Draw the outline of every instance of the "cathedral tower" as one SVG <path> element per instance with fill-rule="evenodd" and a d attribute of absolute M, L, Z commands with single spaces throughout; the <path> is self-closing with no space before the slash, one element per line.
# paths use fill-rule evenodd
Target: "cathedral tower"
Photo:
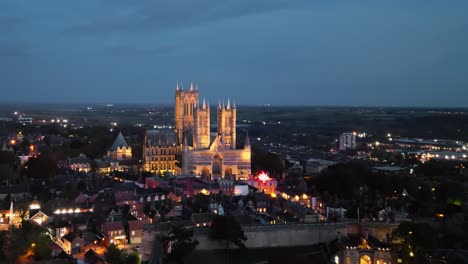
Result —
<path fill-rule="evenodd" d="M 229 99 L 225 108 L 223 101 L 223 105 L 219 104 L 217 112 L 217 119 L 218 133 L 221 137 L 221 141 L 226 149 L 236 149 L 236 108 L 234 104 L 231 108 Z"/>
<path fill-rule="evenodd" d="M 196 112 L 196 107 L 198 104 L 198 88 L 191 84 L 190 86 L 190 90 L 183 90 L 183 87 L 178 84 L 176 85 L 175 106 L 175 129 L 177 134 L 178 144 L 181 144 L 185 135 L 188 139 L 194 141 L 194 124 Z M 194 142 L 189 142 L 190 146 Z"/>
<path fill-rule="evenodd" d="M 200 148 L 205 149 L 209 148 L 210 142 L 210 109 L 209 102 L 207 105 L 204 99 L 201 108 L 196 108 L 195 123 L 195 129 L 194 148 Z"/>

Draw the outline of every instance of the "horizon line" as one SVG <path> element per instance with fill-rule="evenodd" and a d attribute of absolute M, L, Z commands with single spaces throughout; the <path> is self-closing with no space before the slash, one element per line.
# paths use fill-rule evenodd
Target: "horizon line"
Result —
<path fill-rule="evenodd" d="M 279 107 L 315 107 L 338 108 L 392 108 L 435 109 L 468 109 L 468 106 L 420 106 L 398 105 L 350 105 L 342 104 L 344 105 L 323 104 L 325 105 L 313 104 L 308 105 L 302 104 L 269 104 L 265 103 L 259 104 L 240 104 L 236 101 L 236 105 L 248 107 L 273 107 L 271 108 Z M 61 105 L 68 104 L 66 105 L 85 106 L 101 106 L 105 107 L 108 105 L 119 106 L 128 106 L 132 105 L 137 106 L 174 106 L 174 103 L 154 103 L 132 102 L 87 102 L 79 101 L 75 102 L 69 101 L 56 102 L 38 101 L 31 101 L 29 100 L 21 101 L 0 101 L 0 106 L 5 106 L 18 104 L 51 105 Z M 209 104 L 215 106 L 218 104 Z"/>

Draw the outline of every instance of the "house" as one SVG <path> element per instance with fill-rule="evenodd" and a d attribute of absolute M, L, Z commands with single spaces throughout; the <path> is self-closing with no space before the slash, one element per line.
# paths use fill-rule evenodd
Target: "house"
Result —
<path fill-rule="evenodd" d="M 37 225 L 42 226 L 46 225 L 48 224 L 49 216 L 48 216 L 44 213 L 41 211 L 39 211 L 31 217 L 29 219 L 30 222 Z"/>
<path fill-rule="evenodd" d="M 128 221 L 129 229 L 129 239 L 131 244 L 138 244 L 142 243 L 143 229 L 144 225 L 150 224 L 150 221 L 148 220 L 136 220 L 132 221 Z"/>
<path fill-rule="evenodd" d="M 121 221 L 118 221 L 114 222 L 109 222 L 104 224 L 102 229 L 103 229 L 104 234 L 106 235 L 110 242 L 119 245 L 123 245 L 127 244 L 127 240 L 126 238 L 124 226 L 122 222 Z"/>
<path fill-rule="evenodd" d="M 301 222 L 308 223 L 315 223 L 319 222 L 319 214 L 314 212 L 308 208 L 299 204 L 295 202 L 287 201 L 284 206 L 286 211 L 291 215 L 297 220 Z"/>
<path fill-rule="evenodd" d="M 72 170 L 80 172 L 84 172 L 87 173 L 91 171 L 91 160 L 83 155 L 84 154 L 80 154 L 80 156 L 76 158 L 70 158 L 67 160 L 67 164 L 66 167 Z"/>
<path fill-rule="evenodd" d="M 167 196 L 168 199 L 170 199 L 175 202 L 179 202 L 181 201 L 181 197 L 179 196 L 178 196 L 171 191 Z"/>
<path fill-rule="evenodd" d="M 262 212 L 264 213 L 270 210 L 270 199 L 271 199 L 270 195 L 266 195 L 265 193 L 255 193 L 255 207 L 257 212 L 262 213 Z"/>
<path fill-rule="evenodd" d="M 194 226 L 199 227 L 210 227 L 213 222 L 213 220 L 215 216 L 215 214 L 211 213 L 195 213 L 191 215 L 191 220 Z"/>
<path fill-rule="evenodd" d="M 56 242 L 51 241 L 50 244 L 49 249 L 50 247 L 51 252 L 51 256 L 55 257 L 59 255 L 59 254 L 64 251 L 63 250 Z"/>
<path fill-rule="evenodd" d="M 228 195 L 233 195 L 234 193 L 234 183 L 235 181 L 228 179 L 221 179 L 221 178 L 216 180 L 220 190 L 225 194 Z"/>
<path fill-rule="evenodd" d="M 61 238 L 63 239 L 62 240 L 65 252 L 72 255 L 77 254 L 82 252 L 84 248 L 84 240 L 78 235 L 75 233 L 71 232 Z"/>
<path fill-rule="evenodd" d="M 134 206 L 138 204 L 138 199 L 137 195 L 133 192 L 129 191 L 119 191 L 114 194 L 115 202 L 116 205 L 129 205 Z"/>
<path fill-rule="evenodd" d="M 56 238 L 60 238 L 59 239 L 68 234 L 71 230 L 71 224 L 65 221 L 60 221 L 55 224 L 53 222 L 50 228 L 49 227 L 50 232 L 56 236 Z"/>

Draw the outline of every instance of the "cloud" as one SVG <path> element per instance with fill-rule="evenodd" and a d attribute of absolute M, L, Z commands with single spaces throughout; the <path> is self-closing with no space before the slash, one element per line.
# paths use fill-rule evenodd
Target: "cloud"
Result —
<path fill-rule="evenodd" d="M 100 15 L 89 18 L 64 29 L 64 33 L 68 35 L 97 35 L 117 33 L 135 33 L 144 32 L 161 31 L 187 27 L 191 27 L 232 19 L 236 19 L 245 16 L 282 9 L 295 8 L 309 5 L 309 1 L 297 0 L 299 1 L 283 0 L 273 1 L 265 0 L 235 0 L 223 1 L 201 0 L 179 0 L 177 1 L 147 1 L 131 2 L 131 5 L 126 5 L 122 2 L 104 1 L 103 4 L 108 5 L 112 5 L 115 9 L 107 9 L 108 13 L 104 16 Z"/>

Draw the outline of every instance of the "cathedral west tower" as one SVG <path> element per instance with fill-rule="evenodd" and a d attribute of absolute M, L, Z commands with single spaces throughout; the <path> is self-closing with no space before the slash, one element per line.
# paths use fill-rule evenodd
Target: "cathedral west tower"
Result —
<path fill-rule="evenodd" d="M 198 104 L 198 88 L 191 84 L 190 86 L 190 90 L 183 90 L 183 87 L 179 87 L 179 84 L 176 85 L 175 106 L 175 128 L 177 135 L 178 144 L 182 144 L 185 136 L 189 140 L 190 145 L 192 145 L 194 140 L 194 127 L 196 111 L 196 108 Z"/>

